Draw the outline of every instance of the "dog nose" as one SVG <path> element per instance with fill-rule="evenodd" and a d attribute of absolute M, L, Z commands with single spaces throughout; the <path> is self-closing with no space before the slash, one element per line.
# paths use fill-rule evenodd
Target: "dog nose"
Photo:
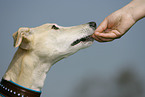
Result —
<path fill-rule="evenodd" d="M 89 22 L 90 27 L 96 28 L 96 23 L 94 22 Z"/>

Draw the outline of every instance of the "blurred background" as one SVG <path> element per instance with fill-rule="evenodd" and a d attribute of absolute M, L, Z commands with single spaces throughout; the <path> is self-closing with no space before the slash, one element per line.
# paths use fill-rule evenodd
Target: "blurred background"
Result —
<path fill-rule="evenodd" d="M 144 28 L 145 26 L 145 18 L 136 23 L 122 38 L 106 43 L 100 43 L 95 41 L 91 47 L 84 49 L 73 55 L 56 63 L 50 70 L 47 75 L 44 86 L 42 90 L 42 97 L 145 97 L 145 42 L 144 38 L 145 32 Z M 19 27 L 34 27 L 39 26 L 46 23 L 56 23 L 62 26 L 71 26 L 83 24 L 91 21 L 95 21 L 98 25 L 102 22 L 105 17 L 129 3 L 132 0 L 0 0 L 0 77 L 3 76 L 8 66 L 11 61 L 14 54 L 17 49 L 13 47 L 13 41 L 12 34 L 17 31 Z"/>

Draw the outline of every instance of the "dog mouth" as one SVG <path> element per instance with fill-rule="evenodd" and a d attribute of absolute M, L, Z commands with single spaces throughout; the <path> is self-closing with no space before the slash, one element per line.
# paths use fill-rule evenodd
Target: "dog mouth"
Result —
<path fill-rule="evenodd" d="M 84 37 L 80 39 L 78 39 L 71 44 L 71 46 L 74 46 L 80 43 L 81 42 L 85 42 L 94 41 L 94 38 L 91 37 L 91 35 Z"/>

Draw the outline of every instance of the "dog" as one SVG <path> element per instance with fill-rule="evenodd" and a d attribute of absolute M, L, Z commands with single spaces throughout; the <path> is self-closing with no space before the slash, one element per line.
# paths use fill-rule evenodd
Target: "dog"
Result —
<path fill-rule="evenodd" d="M 96 23 L 94 22 L 90 22 L 88 23 L 76 26 L 68 27 L 63 27 L 56 24 L 50 23 L 44 24 L 40 26 L 34 28 L 22 27 L 18 29 L 18 31 L 13 34 L 14 44 L 14 48 L 19 47 L 14 56 L 7 70 L 2 79 L 0 86 L 0 95 L 3 97 L 40 97 L 41 93 L 41 90 L 44 84 L 44 81 L 46 77 L 46 75 L 49 70 L 51 66 L 60 60 L 69 56 L 75 53 L 79 50 L 88 47 L 92 44 L 94 40 L 91 36 L 96 28 Z"/>

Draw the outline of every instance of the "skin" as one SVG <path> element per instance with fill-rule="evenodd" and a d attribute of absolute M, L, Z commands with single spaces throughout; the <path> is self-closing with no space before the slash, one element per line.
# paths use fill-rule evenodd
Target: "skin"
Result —
<path fill-rule="evenodd" d="M 114 41 L 112 40 L 117 39 L 123 36 L 136 22 L 144 17 L 145 17 L 145 0 L 134 0 L 132 1 L 128 4 L 122 8 L 114 12 L 105 18 L 103 21 L 98 27 L 95 31 L 93 35 L 92 36 L 96 41 L 103 42 L 105 42 Z"/>

